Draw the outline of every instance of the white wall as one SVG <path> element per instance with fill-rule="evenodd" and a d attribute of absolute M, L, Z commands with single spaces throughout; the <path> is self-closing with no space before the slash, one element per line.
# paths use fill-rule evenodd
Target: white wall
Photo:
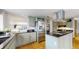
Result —
<path fill-rule="evenodd" d="M 3 30 L 4 27 L 3 22 L 3 15 L 0 15 L 0 30 Z"/>
<path fill-rule="evenodd" d="M 29 21 L 28 17 L 25 18 L 18 16 L 10 14 L 8 14 L 8 18 L 9 26 L 13 26 L 14 24 L 23 23 L 28 23 Z"/>
<path fill-rule="evenodd" d="M 10 24 L 15 24 L 19 22 L 27 22 L 28 19 L 26 18 L 21 17 L 9 14 L 8 16 L 8 20 Z"/>

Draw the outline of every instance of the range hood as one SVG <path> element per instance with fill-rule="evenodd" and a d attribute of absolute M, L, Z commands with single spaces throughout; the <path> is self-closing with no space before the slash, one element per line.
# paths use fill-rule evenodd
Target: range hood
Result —
<path fill-rule="evenodd" d="M 54 14 L 55 18 L 54 16 L 55 19 L 52 21 L 59 22 L 67 22 L 63 19 L 65 19 L 65 11 L 64 10 L 60 10 Z"/>

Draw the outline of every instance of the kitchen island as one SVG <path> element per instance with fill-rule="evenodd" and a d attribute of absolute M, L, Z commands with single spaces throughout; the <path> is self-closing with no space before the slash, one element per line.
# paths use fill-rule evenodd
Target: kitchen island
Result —
<path fill-rule="evenodd" d="M 71 49 L 72 47 L 72 43 L 73 35 L 73 31 L 71 29 L 70 31 L 62 32 L 56 32 L 49 34 L 47 34 L 45 35 L 46 39 L 46 49 Z"/>

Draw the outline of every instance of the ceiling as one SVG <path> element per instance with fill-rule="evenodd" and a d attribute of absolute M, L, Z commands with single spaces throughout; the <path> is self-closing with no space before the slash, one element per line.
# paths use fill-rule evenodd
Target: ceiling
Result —
<path fill-rule="evenodd" d="M 28 16 L 43 16 L 52 15 L 52 17 L 54 13 L 60 10 L 61 9 L 5 9 L 6 11 L 17 15 L 25 17 Z M 79 9 L 66 9 L 64 10 L 65 12 L 65 18 L 76 17 L 74 16 L 79 16 Z"/>

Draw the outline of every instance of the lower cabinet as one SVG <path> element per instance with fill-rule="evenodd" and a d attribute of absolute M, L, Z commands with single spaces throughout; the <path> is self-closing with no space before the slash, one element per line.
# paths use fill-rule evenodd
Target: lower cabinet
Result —
<path fill-rule="evenodd" d="M 46 49 L 72 49 L 73 48 L 72 45 L 72 40 L 73 38 L 72 33 L 68 33 L 70 34 L 67 34 L 63 36 L 57 37 L 51 35 L 47 35 L 46 33 L 46 42 L 45 40 L 46 44 Z"/>
<path fill-rule="evenodd" d="M 28 44 L 32 42 L 36 41 L 36 32 L 32 32 L 30 33 L 19 33 L 15 35 L 17 36 L 13 36 L 13 38 L 7 43 L 9 44 L 5 44 L 7 45 L 2 49 L 15 49 L 15 48 L 20 46 L 23 45 Z"/>
<path fill-rule="evenodd" d="M 73 36 L 72 35 L 74 34 L 71 33 L 69 34 L 68 34 L 62 37 L 59 38 L 62 40 L 59 40 L 60 44 L 59 42 L 60 46 L 59 47 L 63 49 L 64 48 L 65 49 L 69 49 L 73 48 L 72 45 L 73 47 L 72 41 L 73 43 L 72 39 L 73 41 Z"/>
<path fill-rule="evenodd" d="M 46 44 L 46 49 L 57 49 L 58 47 L 58 39 L 54 37 L 53 37 L 50 35 L 46 35 L 46 42 L 45 46 Z"/>
<path fill-rule="evenodd" d="M 32 42 L 36 41 L 36 33 L 30 33 L 30 42 Z"/>
<path fill-rule="evenodd" d="M 16 47 L 18 47 L 22 45 L 28 44 L 32 42 L 36 41 L 36 32 L 32 32 L 30 33 L 21 33 L 17 34 L 16 43 Z"/>
<path fill-rule="evenodd" d="M 15 49 L 16 48 L 15 43 L 16 45 L 16 37 L 14 36 L 8 43 L 4 48 L 5 49 Z"/>

